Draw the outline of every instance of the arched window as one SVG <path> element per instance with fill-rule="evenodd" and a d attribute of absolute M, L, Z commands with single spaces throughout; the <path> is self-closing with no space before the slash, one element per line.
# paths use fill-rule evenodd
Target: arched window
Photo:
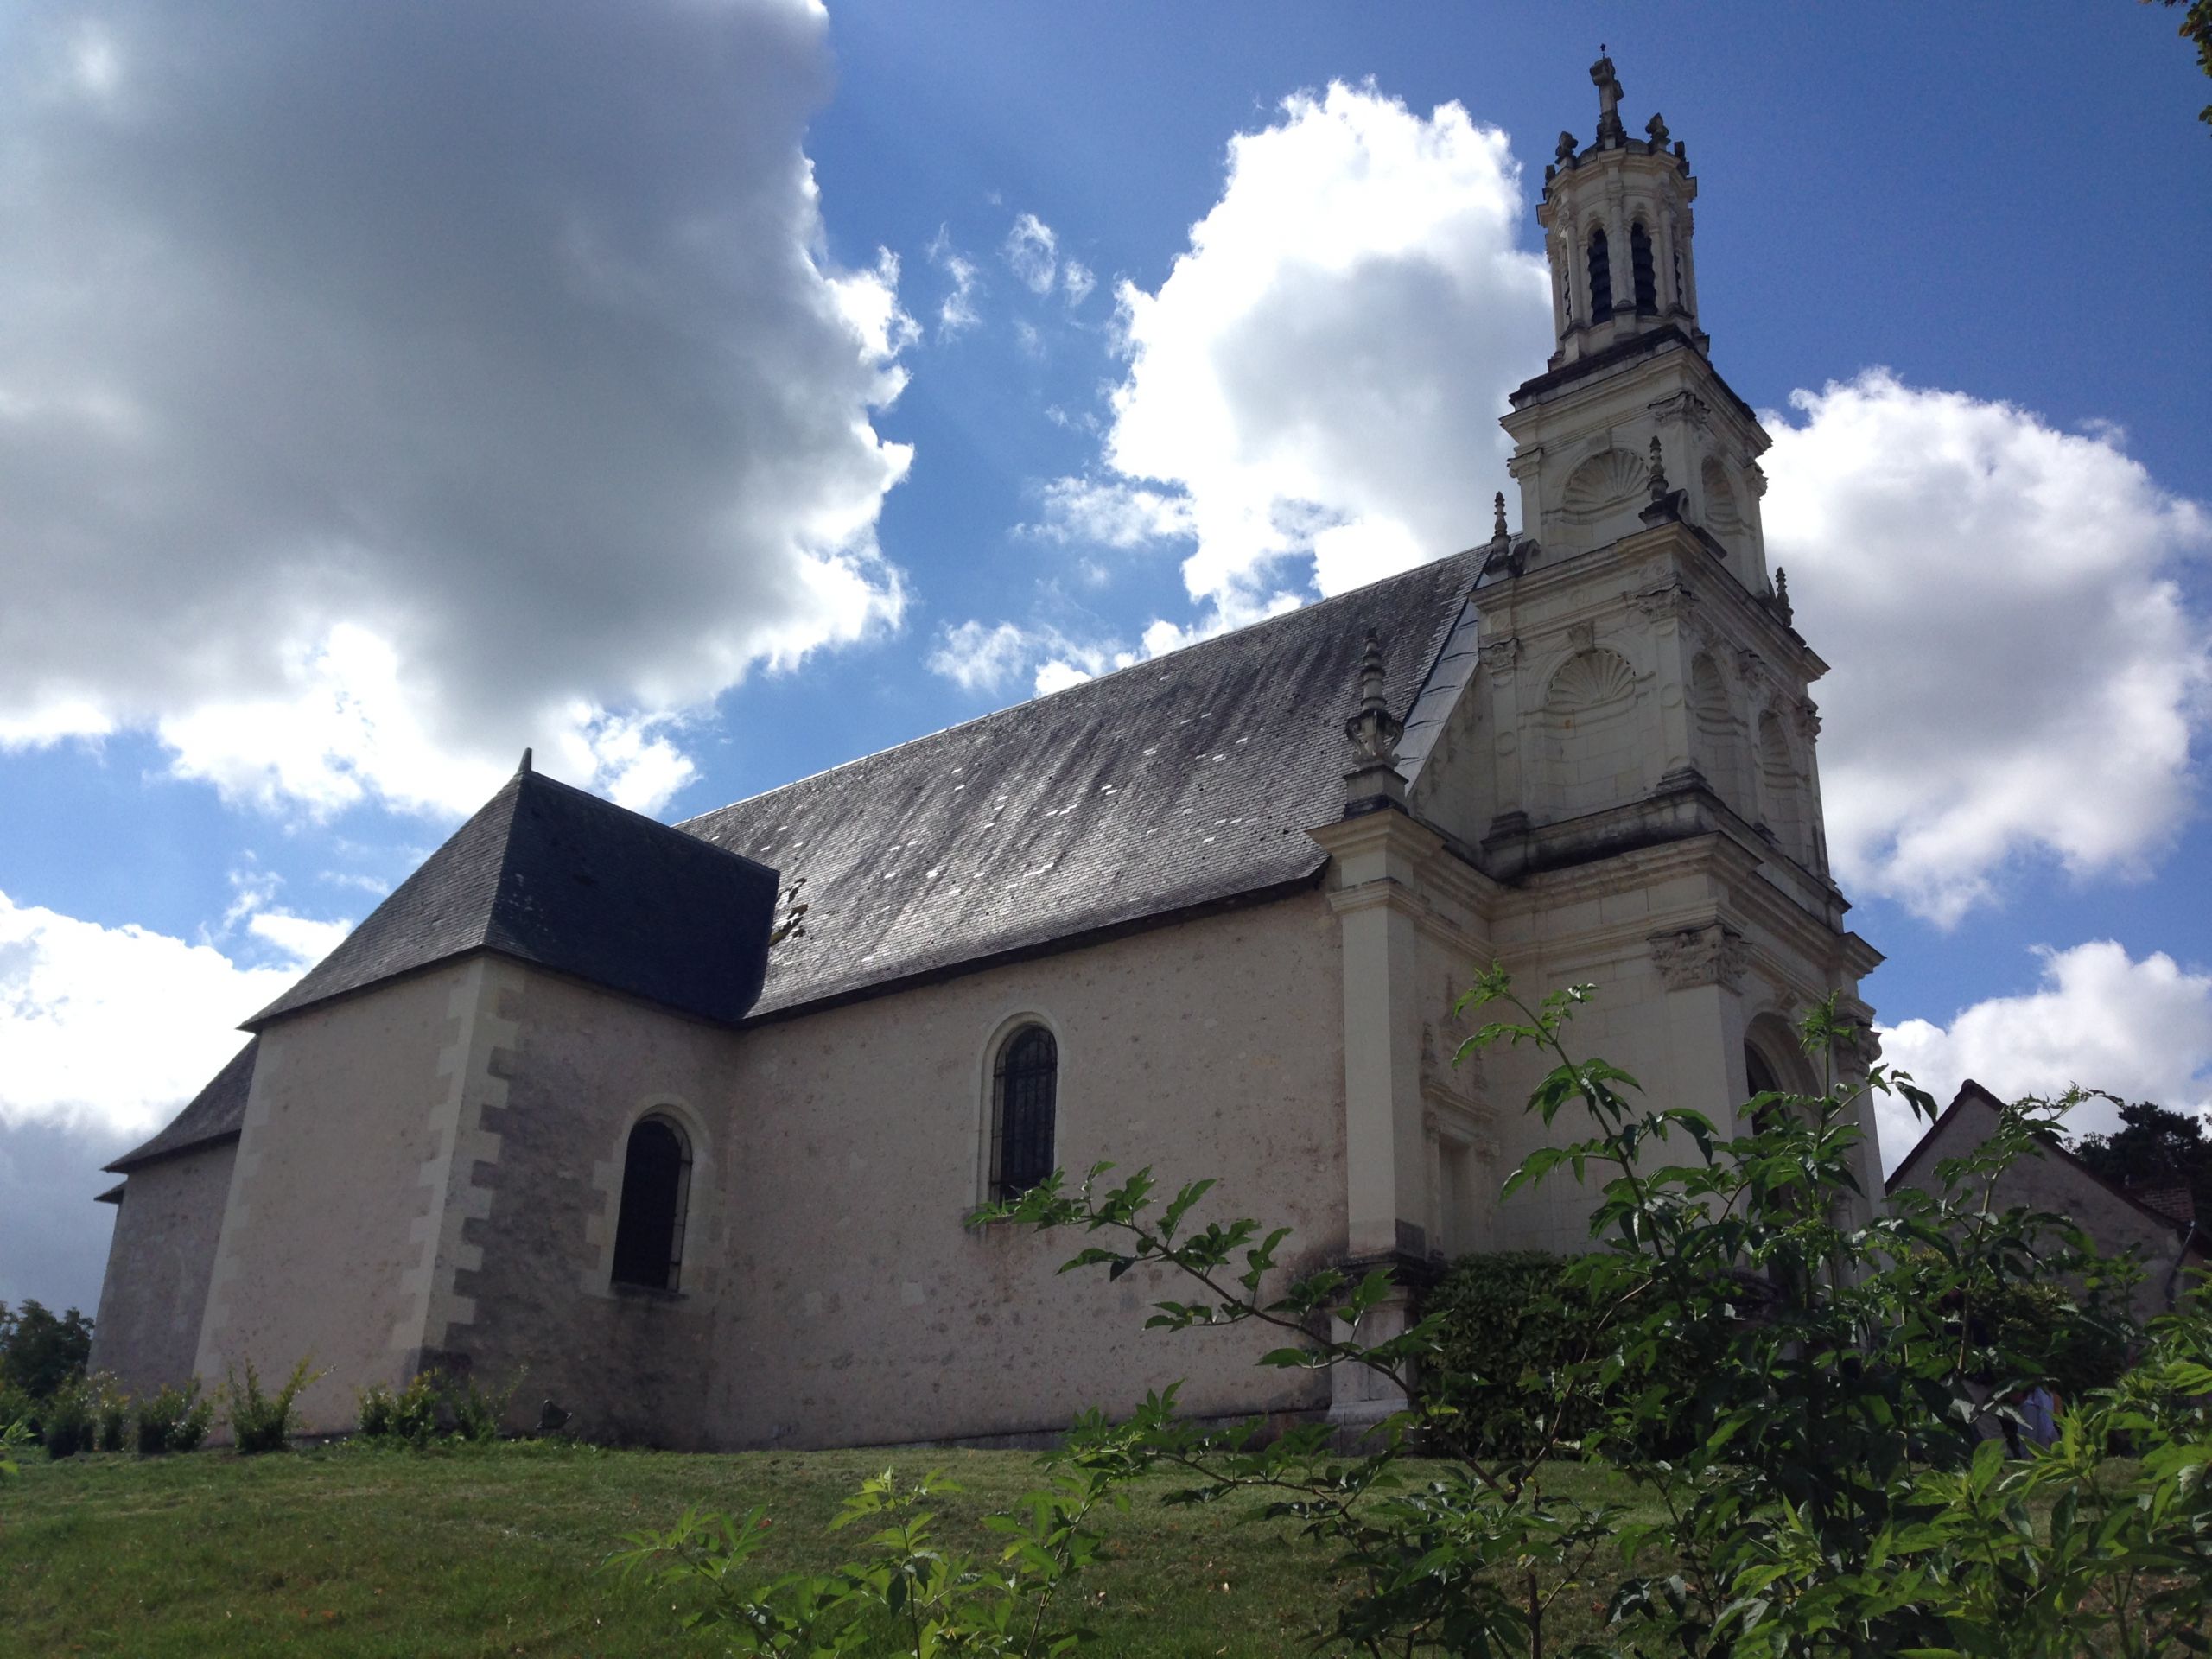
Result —
<path fill-rule="evenodd" d="M 1595 323 L 1609 321 L 1613 314 L 1609 251 L 1606 235 L 1601 228 L 1592 232 L 1588 246 L 1588 266 L 1591 317 Z"/>
<path fill-rule="evenodd" d="M 1652 248 L 1646 228 L 1640 220 L 1631 225 L 1630 245 L 1635 308 L 1639 315 L 1651 315 L 1656 313 L 1656 293 Z"/>
<path fill-rule="evenodd" d="M 1745 1045 L 1744 1054 L 1749 1092 L 1753 1097 L 1762 1094 L 1780 1091 L 1781 1085 L 1770 1062 L 1758 1046 L 1748 1042 Z"/>
<path fill-rule="evenodd" d="M 633 1127 L 627 1141 L 612 1271 L 613 1282 L 671 1291 L 678 1288 L 691 1159 L 688 1140 L 677 1125 L 662 1116 L 647 1116 Z"/>
<path fill-rule="evenodd" d="M 1042 1181 L 1054 1167 L 1054 1138 L 1057 1082 L 1057 1045 L 1052 1033 L 1041 1025 L 1027 1025 L 1014 1032 L 1001 1045 L 994 1065 L 990 1192 L 994 1201 L 1015 1198 Z"/>

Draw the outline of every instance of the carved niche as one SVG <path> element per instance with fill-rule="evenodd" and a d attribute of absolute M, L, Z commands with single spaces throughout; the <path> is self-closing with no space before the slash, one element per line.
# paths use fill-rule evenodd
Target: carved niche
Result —
<path fill-rule="evenodd" d="M 1569 474 L 1563 491 L 1562 507 L 1570 514 L 1593 516 L 1631 500 L 1644 488 L 1649 473 L 1643 459 L 1620 448 L 1608 448 L 1580 462 Z"/>

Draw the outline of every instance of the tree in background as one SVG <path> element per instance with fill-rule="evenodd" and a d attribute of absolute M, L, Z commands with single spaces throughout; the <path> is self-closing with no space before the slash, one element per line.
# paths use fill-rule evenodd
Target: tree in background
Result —
<path fill-rule="evenodd" d="M 2177 34 L 2195 45 L 2200 67 L 2208 76 L 2212 76 L 2212 0 L 2186 0 L 2186 6 Z M 2212 104 L 2208 104 L 2200 112 L 2200 119 L 2212 125 Z M 2169 8 L 2183 4 L 2185 0 L 2163 0 Z"/>
<path fill-rule="evenodd" d="M 44 1400 L 84 1373 L 89 1354 L 93 1322 L 73 1307 L 58 1316 L 34 1298 L 13 1310 L 0 1301 L 0 1387 L 11 1386 L 35 1402 Z"/>
<path fill-rule="evenodd" d="M 2137 1188 L 2186 1186 L 2192 1194 L 2199 1217 L 2212 1218 L 2212 1136 L 2208 1136 L 2202 1119 L 2147 1102 L 2121 1103 L 2115 1100 L 2123 1125 L 2116 1131 L 2078 1137 L 2069 1149 L 2092 1172 L 2120 1185 Z"/>

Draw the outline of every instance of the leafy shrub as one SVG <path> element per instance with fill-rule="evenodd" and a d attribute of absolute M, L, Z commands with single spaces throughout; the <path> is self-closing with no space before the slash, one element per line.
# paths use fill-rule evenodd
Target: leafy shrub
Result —
<path fill-rule="evenodd" d="M 30 1444 L 39 1443 L 42 1435 L 41 1403 L 17 1384 L 0 1381 L 0 1427 L 14 1424 L 21 1425 Z"/>
<path fill-rule="evenodd" d="M 446 1437 L 481 1444 L 499 1440 L 505 1413 L 520 1378 L 497 1392 L 484 1389 L 472 1376 L 453 1378 L 434 1369 L 422 1371 L 401 1390 L 380 1383 L 359 1391 L 359 1435 L 367 1440 L 400 1442 L 419 1448 Z"/>
<path fill-rule="evenodd" d="M 396 1390 L 385 1384 L 376 1384 L 359 1391 L 359 1436 L 372 1441 L 394 1441 L 421 1448 L 440 1436 L 441 1396 L 439 1373 L 434 1370 L 420 1372 L 403 1389 Z"/>
<path fill-rule="evenodd" d="M 1439 1416 L 1437 1439 L 1461 1455 L 1529 1457 L 1550 1440 L 1577 1441 L 1595 1424 L 1598 1408 L 1594 1400 L 1574 1400 L 1565 1418 L 1544 1408 L 1555 1396 L 1554 1379 L 1564 1368 L 1586 1358 L 1602 1336 L 1602 1313 L 1567 1274 L 1563 1260 L 1545 1251 L 1482 1253 L 1459 1259 L 1427 1295 L 1427 1310 L 1440 1319 L 1439 1360 L 1424 1370 L 1424 1393 Z"/>
<path fill-rule="evenodd" d="M 1572 1449 L 1626 1401 L 1649 1394 L 1681 1402 L 1693 1396 L 1699 1370 L 1713 1356 L 1686 1331 L 1679 1339 L 1624 1362 L 1618 1372 L 1595 1388 L 1561 1392 L 1560 1378 L 1611 1349 L 1611 1319 L 1567 1259 L 1540 1250 L 1478 1253 L 1457 1260 L 1423 1300 L 1423 1313 L 1436 1321 L 1436 1356 L 1421 1369 L 1421 1382 L 1429 1437 L 1436 1449 L 1456 1456 L 1522 1459 Z M 1640 1447 L 1657 1456 L 1681 1449 L 1688 1430 L 1676 1412 L 1651 1416 L 1638 1436 Z"/>
<path fill-rule="evenodd" d="M 101 1373 L 88 1376 L 82 1386 L 94 1424 L 97 1449 L 104 1452 L 118 1452 L 126 1450 L 130 1436 L 130 1402 L 129 1396 L 111 1374 Z"/>
<path fill-rule="evenodd" d="M 194 1450 L 202 1443 L 213 1421 L 213 1402 L 201 1398 L 200 1381 L 194 1376 L 181 1389 L 167 1385 L 150 1400 L 139 1402 L 135 1412 L 136 1448 L 142 1456 Z"/>
<path fill-rule="evenodd" d="M 887 1469 L 845 1501 L 830 1530 L 868 1527 L 862 1556 L 824 1576 L 797 1572 L 761 1582 L 742 1570 L 768 1540 L 770 1522 L 760 1509 L 741 1518 L 693 1509 L 666 1533 L 634 1533 L 608 1564 L 666 1590 L 704 1601 L 681 1620 L 687 1629 L 712 1629 L 730 1642 L 729 1652 L 747 1655 L 876 1656 L 884 1654 L 1003 1656 L 1060 1655 L 1079 1645 L 1086 1632 L 1057 1633 L 1046 1622 L 1058 1592 L 1098 1554 L 1101 1539 L 1090 1522 L 1101 1508 L 1127 1509 L 1125 1485 L 1143 1466 L 1130 1452 L 1142 1433 L 1162 1424 L 1166 1402 L 1155 1401 L 1155 1413 L 1141 1423 L 1116 1428 L 1095 1412 L 1077 1420 L 1063 1447 L 1043 1459 L 1051 1478 L 1007 1510 L 986 1516 L 983 1525 L 1009 1540 L 988 1569 L 944 1550 L 933 1533 L 933 1501 L 960 1488 L 934 1473 L 904 1485 Z"/>
<path fill-rule="evenodd" d="M 284 1384 L 273 1395 L 264 1394 L 251 1361 L 245 1361 L 243 1385 L 235 1370 L 230 1372 L 226 1389 L 229 1419 L 236 1450 L 243 1456 L 286 1449 L 291 1431 L 294 1405 L 298 1394 L 322 1374 L 310 1372 L 311 1358 L 303 1358 L 296 1363 Z"/>
<path fill-rule="evenodd" d="M 2134 1327 L 2120 1294 L 2095 1276 L 2079 1297 L 2062 1284 L 2012 1281 L 1991 1293 L 1995 1344 L 2018 1357 L 2063 1401 L 2075 1401 L 2095 1390 L 2115 1387 L 2127 1370 L 2130 1353 L 2141 1334 Z"/>
<path fill-rule="evenodd" d="M 59 1460 L 96 1449 L 99 1427 L 92 1404 L 82 1384 L 60 1389 L 48 1402 L 43 1416 L 43 1441 L 49 1459 Z"/>
<path fill-rule="evenodd" d="M 22 1419 L 0 1417 L 0 1481 L 19 1478 L 21 1471 L 18 1457 L 23 1449 L 35 1442 L 29 1427 Z"/>
<path fill-rule="evenodd" d="M 519 1382 L 519 1378 L 496 1393 L 482 1389 L 473 1376 L 462 1377 L 449 1388 L 447 1397 L 457 1439 L 486 1445 L 499 1440 L 507 1408 Z"/>

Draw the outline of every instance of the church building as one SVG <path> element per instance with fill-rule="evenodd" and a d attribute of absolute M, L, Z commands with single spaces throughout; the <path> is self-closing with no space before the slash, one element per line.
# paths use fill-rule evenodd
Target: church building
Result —
<path fill-rule="evenodd" d="M 1102 1160 L 1220 1182 L 1209 1207 L 1294 1227 L 1291 1265 L 1390 1266 L 1409 1306 L 1447 1259 L 1471 1249 L 1584 1248 L 1592 1194 L 1560 1178 L 1501 1201 L 1501 1180 L 1545 1135 L 1521 1107 L 1540 1070 L 1525 1048 L 1455 1064 L 1454 997 L 1494 958 L 1529 993 L 1594 982 L 1572 1041 L 1630 1070 L 1654 1096 L 1717 1114 L 1764 1086 L 1817 1087 L 1789 1022 L 1823 996 L 1870 1027 L 1857 984 L 1880 958 L 1851 931 L 1825 855 L 1810 684 L 1823 673 L 1762 546 L 1762 427 L 1713 365 L 1699 310 L 1689 162 L 1659 117 L 1630 137 L 1611 62 L 1600 59 L 1595 142 L 1562 135 L 1539 211 L 1552 273 L 1556 351 L 1506 414 L 1521 531 L 1500 497 L 1490 540 L 1375 583 L 667 827 L 523 767 L 323 961 L 246 1025 L 246 1046 L 162 1133 L 125 1156 L 93 1360 L 137 1391 L 251 1362 L 267 1376 L 308 1356 L 327 1373 L 302 1399 L 307 1429 L 350 1428 L 358 1390 L 435 1365 L 518 1389 L 518 1419 L 550 1397 L 584 1433 L 683 1447 L 816 1446 L 1050 1433 L 1090 1404 L 1117 1414 L 1175 1378 L 1193 1414 L 1324 1414 L 1355 1425 L 1389 1408 L 1355 1379 L 1255 1367 L 1266 1339 L 1245 1329 L 1166 1338 L 1141 1329 L 1165 1281 L 1056 1273 L 1075 1240 L 968 1221 L 979 1201 Z M 1862 1185 L 1882 1190 L 1870 1113 Z"/>

